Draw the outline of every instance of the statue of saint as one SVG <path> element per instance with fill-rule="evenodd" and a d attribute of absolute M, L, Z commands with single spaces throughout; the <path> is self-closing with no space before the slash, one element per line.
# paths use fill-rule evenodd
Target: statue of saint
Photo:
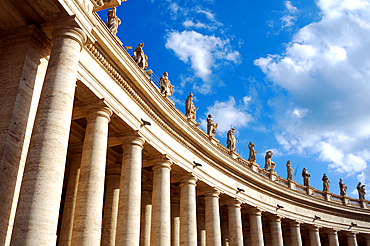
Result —
<path fill-rule="evenodd" d="M 207 120 L 207 133 L 209 136 L 214 137 L 215 136 L 218 125 L 218 123 L 215 124 L 213 121 L 212 116 L 213 115 L 209 114 Z"/>
<path fill-rule="evenodd" d="M 342 180 L 341 178 L 339 183 L 340 191 L 340 195 L 342 196 L 346 196 L 347 185 L 346 187 Z"/>
<path fill-rule="evenodd" d="M 228 131 L 227 136 L 227 148 L 232 152 L 236 152 L 236 145 L 237 141 L 234 134 L 235 130 L 236 129 L 232 128 Z"/>
<path fill-rule="evenodd" d="M 323 191 L 328 192 L 329 192 L 330 181 L 328 179 L 327 175 L 324 173 L 322 180 L 323 182 Z"/>
<path fill-rule="evenodd" d="M 270 171 L 274 171 L 274 169 L 276 165 L 271 159 L 273 154 L 273 152 L 271 151 L 267 151 L 265 157 L 265 170 Z"/>
<path fill-rule="evenodd" d="M 302 172 L 302 176 L 304 181 L 304 186 L 308 186 L 309 188 L 310 184 L 310 175 L 307 171 L 306 168 L 303 168 Z"/>
<path fill-rule="evenodd" d="M 361 185 L 361 182 L 359 182 L 357 186 L 358 194 L 359 194 L 359 198 L 360 200 L 364 200 L 365 198 L 365 193 L 366 195 L 365 189 L 365 185 Z"/>
<path fill-rule="evenodd" d="M 259 152 L 254 150 L 255 144 L 254 146 L 253 142 L 250 142 L 248 146 L 249 150 L 249 156 L 248 161 L 251 162 L 256 162 L 256 153 L 257 153 Z"/>
<path fill-rule="evenodd" d="M 193 94 L 191 91 L 190 93 L 186 100 L 186 116 L 187 118 L 195 120 L 196 116 L 196 112 L 199 108 L 194 106 L 193 99 Z"/>
<path fill-rule="evenodd" d="M 170 97 L 172 95 L 174 88 L 173 84 L 172 86 L 168 78 L 168 73 L 166 72 L 161 76 L 160 81 L 160 90 L 162 95 Z"/>
<path fill-rule="evenodd" d="M 137 63 L 139 67 L 145 70 L 146 70 L 148 65 L 147 62 L 147 56 L 144 54 L 143 49 L 144 43 L 140 43 L 134 50 L 133 53 L 133 57 L 132 55 L 133 60 Z"/>
<path fill-rule="evenodd" d="M 112 8 L 108 10 L 107 15 L 107 26 L 110 31 L 114 34 L 118 33 L 117 32 L 118 27 L 121 23 L 120 19 L 117 17 L 116 12 L 116 7 L 112 7 Z"/>
<path fill-rule="evenodd" d="M 291 165 L 291 161 L 289 160 L 288 160 L 286 165 L 287 169 L 287 180 L 293 180 L 293 175 L 294 171 Z"/>

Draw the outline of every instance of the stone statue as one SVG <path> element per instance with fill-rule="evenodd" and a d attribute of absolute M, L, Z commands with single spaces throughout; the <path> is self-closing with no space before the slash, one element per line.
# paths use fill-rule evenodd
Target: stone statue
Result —
<path fill-rule="evenodd" d="M 196 112 L 199 108 L 194 106 L 193 99 L 193 94 L 191 91 L 190 93 L 186 100 L 186 116 L 188 119 L 192 119 L 195 120 L 196 116 Z"/>
<path fill-rule="evenodd" d="M 323 191 L 328 192 L 329 192 L 330 181 L 328 179 L 327 175 L 324 173 L 322 180 L 323 182 Z"/>
<path fill-rule="evenodd" d="M 215 136 L 218 125 L 218 123 L 215 124 L 213 121 L 212 116 L 213 115 L 209 114 L 207 120 L 207 133 L 210 137 L 214 137 Z"/>
<path fill-rule="evenodd" d="M 342 180 L 341 178 L 339 183 L 340 191 L 340 195 L 342 196 L 346 196 L 347 185 L 346 187 Z"/>
<path fill-rule="evenodd" d="M 358 194 L 359 194 L 359 198 L 360 200 L 364 200 L 365 198 L 365 193 L 366 195 L 365 189 L 365 185 L 361 185 L 361 182 L 359 182 L 357 186 Z"/>
<path fill-rule="evenodd" d="M 249 156 L 248 161 L 251 162 L 256 162 L 256 153 L 257 153 L 259 152 L 254 150 L 255 144 L 254 146 L 253 142 L 250 142 L 248 146 L 249 150 Z"/>
<path fill-rule="evenodd" d="M 232 128 L 228 131 L 227 136 L 227 148 L 232 152 L 236 152 L 236 145 L 237 141 L 234 134 L 235 130 L 236 129 Z"/>
<path fill-rule="evenodd" d="M 293 180 L 293 175 L 294 171 L 291 165 L 291 161 L 289 160 L 288 160 L 286 165 L 287 169 L 287 180 Z"/>
<path fill-rule="evenodd" d="M 308 186 L 309 188 L 310 184 L 310 175 L 307 171 L 306 168 L 303 168 L 302 172 L 302 176 L 304 181 L 304 186 Z"/>
<path fill-rule="evenodd" d="M 265 157 L 265 170 L 270 171 L 274 171 L 274 169 L 276 165 L 271 159 L 273 154 L 273 152 L 271 151 L 267 151 Z"/>
<path fill-rule="evenodd" d="M 146 70 L 148 65 L 147 62 L 148 57 L 144 54 L 143 49 L 144 43 L 140 43 L 134 50 L 133 53 L 133 57 L 132 55 L 133 60 L 137 63 L 139 67 L 145 70 Z"/>
<path fill-rule="evenodd" d="M 108 10 L 107 15 L 107 26 L 110 31 L 114 34 L 118 33 L 117 32 L 118 27 L 121 23 L 121 20 L 117 17 L 116 12 L 116 7 L 112 7 L 112 8 Z"/>
<path fill-rule="evenodd" d="M 160 90 L 162 95 L 170 97 L 172 95 L 174 88 L 173 84 L 172 86 L 168 78 L 168 73 L 166 72 L 161 76 L 160 81 Z"/>

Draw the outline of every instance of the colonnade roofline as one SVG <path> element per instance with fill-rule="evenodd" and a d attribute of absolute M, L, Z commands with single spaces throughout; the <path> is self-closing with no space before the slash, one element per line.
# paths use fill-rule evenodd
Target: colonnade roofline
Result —
<path fill-rule="evenodd" d="M 288 181 L 280 177 L 275 177 L 275 181 L 268 180 L 267 174 L 263 169 L 241 158 L 234 159 L 230 156 L 226 147 L 218 143 L 212 143 L 206 134 L 199 127 L 189 124 L 186 118 L 174 105 L 167 97 L 163 97 L 159 92 L 157 87 L 147 78 L 143 70 L 137 67 L 127 52 L 117 40 L 116 36 L 112 35 L 106 34 L 106 26 L 95 14 L 98 24 L 95 29 L 95 33 L 97 41 L 94 45 L 89 45 L 88 49 L 100 62 L 109 72 L 111 76 L 123 86 L 140 105 L 146 112 L 145 119 L 163 128 L 175 138 L 177 142 L 185 145 L 191 152 L 195 153 L 196 158 L 193 160 L 186 159 L 174 150 L 171 151 L 171 146 L 167 146 L 162 142 L 162 146 L 153 143 L 153 137 L 160 142 L 155 134 L 150 127 L 143 127 L 141 119 L 132 114 L 133 119 L 126 118 L 119 111 L 119 106 L 115 111 L 118 116 L 132 127 L 132 129 L 139 130 L 146 139 L 149 139 L 148 144 L 155 148 L 161 153 L 166 153 L 178 163 L 185 166 L 185 170 L 191 171 L 193 168 L 193 161 L 210 165 L 224 173 L 232 176 L 235 181 L 246 186 L 252 187 L 260 192 L 265 193 L 281 198 L 289 194 L 289 202 L 295 202 L 298 204 L 310 204 L 306 207 L 314 207 L 324 211 L 328 209 L 336 213 L 340 213 L 345 209 L 347 213 L 360 214 L 366 213 L 370 215 L 367 210 L 360 209 L 352 206 L 344 206 L 336 202 L 323 200 L 313 195 L 308 196 L 296 190 L 302 189 L 302 186 L 293 181 L 296 189 L 290 189 L 281 185 L 282 182 L 288 183 Z M 202 177 L 202 181 L 211 184 L 216 182 L 200 168 L 194 170 L 195 175 Z M 225 184 L 219 188 L 225 193 L 232 196 L 236 187 L 229 186 Z M 119 101 L 111 91 L 110 98 L 105 98 L 108 102 L 112 100 Z M 99 51 L 100 47 L 104 47 L 104 52 L 108 56 L 103 56 Z M 80 79 L 90 87 L 85 78 Z M 311 187 L 312 192 L 318 191 Z M 276 205 L 270 205 L 271 209 Z M 356 199 L 349 199 L 356 202 Z M 140 95 L 135 92 L 140 91 Z M 111 105 L 115 105 L 113 101 Z"/>

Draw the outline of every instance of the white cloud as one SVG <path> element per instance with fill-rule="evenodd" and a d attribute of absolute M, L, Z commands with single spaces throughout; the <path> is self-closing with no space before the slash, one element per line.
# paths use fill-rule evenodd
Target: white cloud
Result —
<path fill-rule="evenodd" d="M 217 134 L 221 136 L 224 136 L 230 128 L 230 125 L 237 130 L 243 127 L 246 127 L 249 122 L 253 119 L 251 115 L 246 112 L 248 101 L 249 103 L 248 97 L 243 97 L 243 104 L 237 106 L 234 97 L 230 97 L 228 101 L 223 102 L 215 101 L 214 105 L 208 108 L 206 115 L 211 114 L 213 119 L 215 123 L 218 123 Z M 202 118 L 200 120 L 202 128 L 205 129 L 207 124 L 206 119 Z"/>
<path fill-rule="evenodd" d="M 195 75 L 203 80 L 204 84 L 198 88 L 201 93 L 206 94 L 211 92 L 211 82 L 210 78 L 212 71 L 218 60 L 225 60 L 238 63 L 240 59 L 240 55 L 238 51 L 231 50 L 228 38 L 224 40 L 219 37 L 204 35 L 194 31 L 185 31 L 181 32 L 173 31 L 167 35 L 166 48 L 173 50 L 178 57 L 185 63 L 190 63 Z"/>
<path fill-rule="evenodd" d="M 298 11 L 298 9 L 290 3 L 292 2 L 290 1 L 285 1 L 284 3 L 288 11 L 293 13 Z"/>
<path fill-rule="evenodd" d="M 205 24 L 198 21 L 196 22 L 198 23 L 195 23 L 191 20 L 185 20 L 187 21 L 183 22 L 183 26 L 189 28 L 189 27 L 202 28 L 207 28 L 207 26 Z"/>
<path fill-rule="evenodd" d="M 269 79 L 286 91 L 288 96 L 284 97 L 271 99 L 269 105 L 274 108 L 276 123 L 275 128 L 277 141 L 288 151 L 306 154 L 318 154 L 320 159 L 329 163 L 329 167 L 334 171 L 351 175 L 361 173 L 370 181 L 369 156 L 367 149 L 370 144 L 370 115 L 368 111 L 370 107 L 370 57 L 365 54 L 370 54 L 370 2 L 363 0 L 318 0 L 317 5 L 321 9 L 322 19 L 318 22 L 305 26 L 297 32 L 283 54 L 270 55 L 266 57 L 255 60 L 255 65 L 259 66 Z"/>
<path fill-rule="evenodd" d="M 283 29 L 285 28 L 289 28 L 295 25 L 295 20 L 296 22 L 297 18 L 296 16 L 286 15 L 281 18 L 282 26 L 281 28 Z"/>

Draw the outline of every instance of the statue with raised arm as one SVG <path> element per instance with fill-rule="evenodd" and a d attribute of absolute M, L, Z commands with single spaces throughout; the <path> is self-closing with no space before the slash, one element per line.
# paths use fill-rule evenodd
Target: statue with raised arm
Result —
<path fill-rule="evenodd" d="M 289 160 L 288 160 L 286 165 L 287 169 L 287 180 L 293 180 L 293 175 L 294 171 L 291 165 L 291 161 Z"/>
<path fill-rule="evenodd" d="M 325 192 L 329 192 L 330 181 L 328 179 L 327 175 L 324 173 L 322 180 L 323 182 L 323 191 Z"/>
<path fill-rule="evenodd" d="M 361 182 L 359 182 L 357 186 L 358 193 L 359 197 L 360 200 L 364 200 L 365 198 L 365 193 L 366 195 L 365 189 L 365 185 L 361 185 Z"/>
<path fill-rule="evenodd" d="M 265 157 L 265 170 L 270 171 L 274 171 L 274 169 L 276 165 L 271 159 L 273 155 L 273 152 L 271 151 L 267 151 Z"/>
<path fill-rule="evenodd" d="M 304 181 L 304 186 L 308 186 L 309 188 L 310 184 L 310 175 L 307 171 L 306 168 L 303 168 L 302 172 L 302 176 Z"/>
<path fill-rule="evenodd" d="M 112 7 L 112 8 L 108 10 L 107 15 L 107 26 L 110 31 L 114 34 L 118 33 L 117 32 L 118 27 L 121 23 L 121 20 L 117 17 L 116 12 L 116 7 Z"/>
<path fill-rule="evenodd" d="M 340 195 L 342 196 L 346 196 L 347 186 L 346 187 L 344 183 L 343 182 L 343 181 L 341 177 L 339 184 L 340 190 Z"/>
<path fill-rule="evenodd" d="M 207 133 L 210 137 L 214 137 L 215 136 L 218 125 L 218 123 L 215 124 L 213 121 L 212 116 L 213 115 L 209 114 L 207 120 Z"/>
<path fill-rule="evenodd" d="M 174 88 L 173 84 L 172 86 L 168 78 L 168 73 L 166 72 L 161 76 L 160 81 L 160 90 L 162 95 L 170 97 L 172 95 Z"/>
<path fill-rule="evenodd" d="M 139 67 L 145 70 L 147 67 L 147 56 L 144 54 L 143 49 L 144 43 L 141 43 L 134 49 L 132 59 L 136 62 Z"/>
<path fill-rule="evenodd" d="M 195 120 L 196 116 L 196 112 L 199 108 L 194 106 L 193 99 L 193 94 L 191 91 L 190 93 L 186 100 L 186 116 L 188 119 L 192 119 Z"/>
<path fill-rule="evenodd" d="M 235 137 L 235 130 L 236 129 L 232 128 L 228 131 L 227 136 L 227 148 L 232 152 L 236 152 L 236 145 L 237 141 Z"/>
<path fill-rule="evenodd" d="M 248 161 L 251 162 L 256 162 L 256 153 L 258 153 L 258 151 L 255 151 L 254 147 L 256 146 L 252 143 L 254 142 L 250 142 L 248 146 L 249 150 L 249 156 Z"/>

